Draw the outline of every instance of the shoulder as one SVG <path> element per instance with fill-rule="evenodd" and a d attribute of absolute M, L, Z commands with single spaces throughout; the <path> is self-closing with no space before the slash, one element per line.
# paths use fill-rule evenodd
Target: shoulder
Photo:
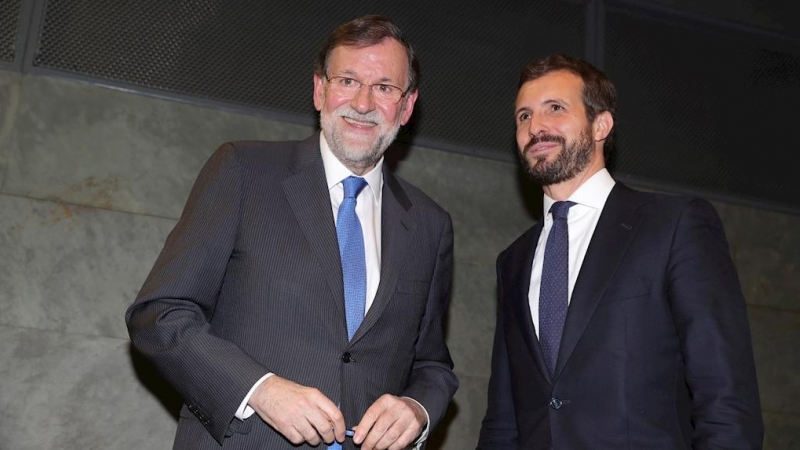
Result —
<path fill-rule="evenodd" d="M 716 211 L 713 205 L 706 199 L 695 196 L 642 191 L 618 182 L 612 191 L 607 202 L 607 207 L 613 208 L 623 204 L 635 209 L 642 214 L 663 217 L 669 216 L 676 217 L 689 213 L 695 213 L 716 215 Z"/>
<path fill-rule="evenodd" d="M 717 232 L 724 234 L 722 221 L 715 207 L 706 199 L 695 196 L 640 191 L 618 183 L 610 195 L 603 212 L 603 216 L 608 220 L 627 219 L 640 222 L 642 226 L 650 230 L 659 230 L 663 233 L 673 234 L 700 229 Z"/>
<path fill-rule="evenodd" d="M 243 175 L 274 175 L 298 171 L 310 166 L 321 159 L 319 151 L 318 134 L 315 134 L 304 140 L 300 141 L 259 141 L 253 140 L 231 141 L 221 144 L 211 156 L 206 164 L 207 166 L 222 165 L 229 165 L 233 167 Z"/>
<path fill-rule="evenodd" d="M 292 162 L 296 154 L 306 141 L 259 141 L 249 140 L 247 141 L 231 141 L 221 144 L 217 149 L 215 153 L 220 153 L 244 162 L 253 163 L 287 165 Z"/>
<path fill-rule="evenodd" d="M 446 217 L 449 221 L 449 213 L 425 192 L 397 175 L 393 174 L 385 175 L 385 187 L 394 192 L 396 197 L 401 197 L 405 195 L 406 199 L 398 198 L 398 201 L 402 204 L 407 200 L 409 206 L 413 206 L 414 209 L 424 211 L 425 214 Z"/>

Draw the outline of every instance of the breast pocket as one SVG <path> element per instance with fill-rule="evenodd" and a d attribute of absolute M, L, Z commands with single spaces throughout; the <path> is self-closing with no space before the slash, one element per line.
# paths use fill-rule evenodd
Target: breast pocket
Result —
<path fill-rule="evenodd" d="M 424 313 L 428 298 L 429 284 L 427 281 L 415 280 L 404 280 L 400 279 L 397 283 L 395 290 L 395 300 L 391 303 L 401 309 L 398 312 L 417 323 Z"/>
<path fill-rule="evenodd" d="M 402 294 L 416 295 L 427 296 L 429 288 L 429 283 L 426 281 L 408 280 L 404 280 L 400 279 L 402 280 L 398 280 L 396 287 L 396 292 Z"/>

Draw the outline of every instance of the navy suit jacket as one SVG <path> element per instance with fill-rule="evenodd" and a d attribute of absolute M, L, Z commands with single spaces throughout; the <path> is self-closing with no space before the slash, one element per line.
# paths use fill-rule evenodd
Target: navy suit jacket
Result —
<path fill-rule="evenodd" d="M 384 170 L 381 227 L 381 278 L 373 304 L 350 342 L 347 337 L 341 264 L 331 204 L 319 147 L 318 133 L 302 142 L 237 142 L 224 144 L 211 156 L 199 175 L 182 214 L 137 297 L 125 315 L 133 346 L 151 361 L 184 398 L 174 448 L 283 449 L 297 449 L 255 415 L 244 421 L 233 418 L 236 410 L 254 383 L 267 372 L 318 389 L 342 409 L 348 428 L 357 425 L 366 409 L 383 393 L 412 397 L 429 412 L 432 429 L 440 421 L 458 384 L 442 331 L 451 287 L 453 231 L 449 215 L 419 190 Z M 355 449 L 351 439 L 346 440 L 345 449 Z"/>
<path fill-rule="evenodd" d="M 599 450 L 642 449 L 761 449 L 763 429 L 746 307 L 720 219 L 711 204 L 704 200 L 639 192 L 617 183 L 609 196 L 590 243 L 571 297 L 554 375 L 547 371 L 531 317 L 528 295 L 533 257 L 543 225 L 540 221 L 498 256 L 497 269 L 499 300 L 487 410 L 477 447 L 482 450 L 539 449 Z"/>

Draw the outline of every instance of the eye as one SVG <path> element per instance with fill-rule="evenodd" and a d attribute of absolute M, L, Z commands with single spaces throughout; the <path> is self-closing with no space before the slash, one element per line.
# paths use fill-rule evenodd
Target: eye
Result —
<path fill-rule="evenodd" d="M 555 104 L 551 104 L 550 107 L 551 111 L 558 112 L 564 110 L 564 108 L 562 105 L 553 103 Z"/>
<path fill-rule="evenodd" d="M 518 122 L 522 122 L 530 119 L 531 116 L 529 112 L 522 112 L 518 114 L 517 119 Z"/>
<path fill-rule="evenodd" d="M 344 87 L 352 87 L 357 86 L 357 82 L 358 83 L 355 79 L 347 77 L 339 77 L 339 84 Z"/>
<path fill-rule="evenodd" d="M 391 94 L 394 89 L 394 87 L 390 85 L 382 84 L 377 84 L 375 86 L 378 92 L 386 94 Z"/>

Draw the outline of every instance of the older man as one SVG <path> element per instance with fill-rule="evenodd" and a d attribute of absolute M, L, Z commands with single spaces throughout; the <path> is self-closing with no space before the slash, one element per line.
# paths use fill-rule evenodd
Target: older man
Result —
<path fill-rule="evenodd" d="M 236 142 L 223 144 L 208 161 L 199 176 L 182 215 L 126 317 L 133 344 L 184 397 L 174 448 L 280 449 L 308 448 L 324 443 L 332 448 L 398 449 L 423 442 L 442 417 L 458 385 L 442 332 L 451 284 L 453 232 L 449 215 L 419 190 L 391 174 L 383 163 L 383 154 L 412 113 L 418 95 L 416 62 L 413 50 L 389 18 L 367 15 L 336 28 L 323 45 L 314 75 L 314 104 L 320 115 L 321 133 L 299 142 Z"/>

